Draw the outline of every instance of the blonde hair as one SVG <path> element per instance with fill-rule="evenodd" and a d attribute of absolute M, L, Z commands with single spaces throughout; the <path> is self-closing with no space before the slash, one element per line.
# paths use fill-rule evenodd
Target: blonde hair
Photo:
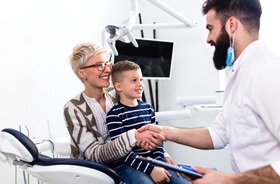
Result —
<path fill-rule="evenodd" d="M 78 69 L 79 69 L 85 65 L 89 59 L 101 53 L 105 53 L 108 51 L 101 46 L 97 44 L 93 43 L 83 43 L 76 45 L 73 49 L 73 53 L 69 56 L 70 62 L 72 69 L 78 78 L 82 81 L 83 81 L 82 77 L 81 79 L 78 73 Z"/>

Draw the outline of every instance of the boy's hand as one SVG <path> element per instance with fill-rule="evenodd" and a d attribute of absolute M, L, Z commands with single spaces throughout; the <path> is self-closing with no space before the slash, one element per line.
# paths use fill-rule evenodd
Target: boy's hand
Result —
<path fill-rule="evenodd" d="M 154 182 L 154 183 L 158 184 L 159 183 L 169 183 L 170 181 L 171 174 L 168 171 L 161 167 L 154 167 L 154 168 L 151 173 L 150 175 L 152 179 Z"/>

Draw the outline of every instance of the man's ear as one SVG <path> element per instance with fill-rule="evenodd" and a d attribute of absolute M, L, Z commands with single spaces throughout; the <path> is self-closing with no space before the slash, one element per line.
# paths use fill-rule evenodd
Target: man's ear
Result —
<path fill-rule="evenodd" d="M 227 30 L 230 35 L 232 35 L 237 30 L 238 22 L 236 18 L 234 17 L 230 17 L 227 22 L 227 25 L 226 26 L 228 30 Z"/>

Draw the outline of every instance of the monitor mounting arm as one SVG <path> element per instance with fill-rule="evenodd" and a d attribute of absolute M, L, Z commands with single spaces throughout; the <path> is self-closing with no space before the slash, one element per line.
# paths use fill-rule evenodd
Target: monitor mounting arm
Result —
<path fill-rule="evenodd" d="M 128 42 L 130 42 L 136 47 L 138 47 L 138 44 L 134 37 L 132 33 L 132 30 L 136 30 L 157 29 L 162 29 L 183 28 L 191 28 L 195 26 L 196 26 L 197 22 L 189 20 L 180 14 L 163 3 L 159 0 L 147 0 L 156 6 L 163 10 L 180 21 L 182 23 L 170 23 L 148 24 L 135 24 L 137 15 L 138 15 L 138 5 L 137 0 L 131 0 L 131 11 L 128 17 L 124 20 L 120 26 L 111 25 L 107 25 L 104 31 L 103 29 L 102 36 L 103 46 L 105 46 L 105 41 L 106 41 L 116 56 L 118 55 L 117 49 L 115 47 L 114 43 L 118 40 L 125 42 L 125 38 L 127 37 L 128 38 Z M 107 31 L 110 35 L 108 39 L 105 38 L 105 34 Z"/>

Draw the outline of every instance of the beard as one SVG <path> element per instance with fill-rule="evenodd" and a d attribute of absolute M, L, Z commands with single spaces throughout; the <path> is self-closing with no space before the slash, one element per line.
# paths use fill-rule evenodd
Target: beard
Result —
<path fill-rule="evenodd" d="M 225 68 L 226 66 L 227 51 L 230 45 L 229 36 L 225 29 L 225 26 L 223 26 L 221 30 L 221 32 L 218 38 L 217 39 L 216 43 L 212 42 L 212 44 L 215 46 L 215 50 L 213 56 L 213 60 L 215 67 L 217 70 L 221 70 Z"/>

